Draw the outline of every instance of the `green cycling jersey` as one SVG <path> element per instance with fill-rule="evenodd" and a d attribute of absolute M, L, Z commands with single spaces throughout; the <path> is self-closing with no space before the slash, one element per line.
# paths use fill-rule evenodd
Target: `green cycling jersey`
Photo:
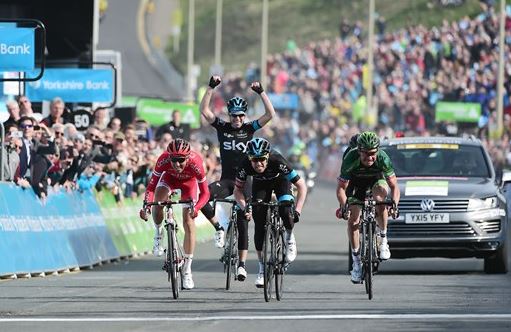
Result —
<path fill-rule="evenodd" d="M 383 150 L 379 149 L 376 156 L 376 161 L 369 167 L 362 165 L 357 148 L 352 148 L 344 156 L 339 177 L 339 180 L 350 181 L 377 179 L 388 178 L 395 175 L 394 169 L 391 161 L 388 155 Z"/>

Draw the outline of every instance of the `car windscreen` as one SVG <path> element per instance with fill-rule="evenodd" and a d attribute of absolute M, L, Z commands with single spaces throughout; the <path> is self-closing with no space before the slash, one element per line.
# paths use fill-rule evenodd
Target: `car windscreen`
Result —
<path fill-rule="evenodd" d="M 409 176 L 426 176 L 459 177 L 482 177 L 489 178 L 491 174 L 482 148 L 477 146 L 462 145 L 456 144 L 400 144 L 391 146 L 385 146 L 381 148 L 390 156 L 395 172 L 398 177 Z"/>

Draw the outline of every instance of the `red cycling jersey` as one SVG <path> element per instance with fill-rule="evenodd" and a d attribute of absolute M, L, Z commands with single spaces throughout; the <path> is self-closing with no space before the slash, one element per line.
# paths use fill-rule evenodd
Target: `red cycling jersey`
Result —
<path fill-rule="evenodd" d="M 202 157 L 197 153 L 193 151 L 189 155 L 186 166 L 182 172 L 178 173 L 173 167 L 169 153 L 165 151 L 159 157 L 146 190 L 144 202 L 152 202 L 154 198 L 154 191 L 157 186 L 164 186 L 170 189 L 181 189 L 181 200 L 192 199 L 195 203 L 195 210 L 197 211 L 205 205 L 209 198 L 209 191 L 208 184 L 206 180 Z M 197 198 L 197 186 L 200 192 Z"/>

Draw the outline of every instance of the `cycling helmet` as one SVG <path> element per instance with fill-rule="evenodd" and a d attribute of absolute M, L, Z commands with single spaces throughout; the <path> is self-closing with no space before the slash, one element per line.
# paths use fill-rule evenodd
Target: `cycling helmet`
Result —
<path fill-rule="evenodd" d="M 190 154 L 191 150 L 190 143 L 187 141 L 180 138 L 179 138 L 170 142 L 167 147 L 167 150 L 170 155 L 170 156 L 174 156 L 178 157 L 179 156 L 186 157 Z"/>
<path fill-rule="evenodd" d="M 238 97 L 233 97 L 228 101 L 227 106 L 228 111 L 229 115 L 243 114 L 247 112 L 248 105 L 245 99 Z"/>
<path fill-rule="evenodd" d="M 250 140 L 247 145 L 247 154 L 251 157 L 262 157 L 266 156 L 270 153 L 271 147 L 270 143 L 266 140 L 267 139 L 257 137 Z"/>
<path fill-rule="evenodd" d="M 379 138 L 375 133 L 370 131 L 367 131 L 360 134 L 357 140 L 357 146 L 359 150 L 373 150 L 378 148 L 380 144 L 380 142 Z"/>

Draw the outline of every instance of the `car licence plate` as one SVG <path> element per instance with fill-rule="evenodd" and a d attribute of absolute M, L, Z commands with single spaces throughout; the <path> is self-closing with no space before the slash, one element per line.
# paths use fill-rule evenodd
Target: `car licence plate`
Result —
<path fill-rule="evenodd" d="M 405 219 L 405 223 L 411 224 L 430 223 L 435 223 L 433 224 L 442 223 L 449 223 L 449 214 L 447 213 L 407 213 Z"/>

